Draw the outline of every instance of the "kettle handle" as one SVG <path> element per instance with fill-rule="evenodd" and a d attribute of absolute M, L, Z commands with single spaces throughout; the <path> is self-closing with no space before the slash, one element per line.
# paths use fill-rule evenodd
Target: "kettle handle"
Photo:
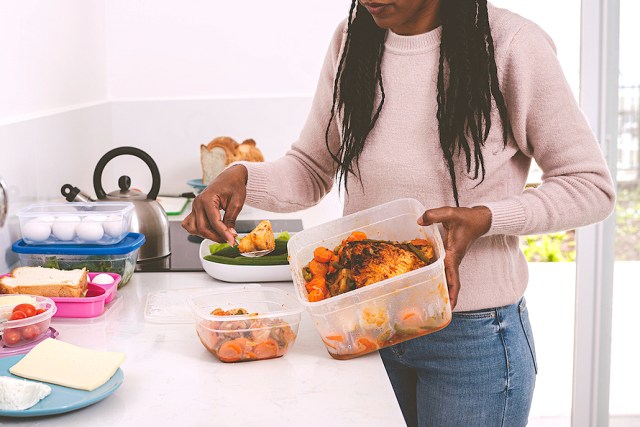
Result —
<path fill-rule="evenodd" d="M 147 195 L 147 199 L 155 200 L 158 195 L 160 187 L 160 174 L 157 165 L 151 156 L 139 148 L 128 146 L 123 146 L 108 151 L 98 162 L 94 171 L 93 180 L 94 187 L 97 198 L 101 200 L 106 198 L 106 193 L 103 188 L 102 183 L 102 177 L 103 171 L 107 163 L 114 158 L 121 155 L 131 155 L 139 158 L 145 162 L 151 171 L 152 177 L 152 185 L 151 189 Z"/>

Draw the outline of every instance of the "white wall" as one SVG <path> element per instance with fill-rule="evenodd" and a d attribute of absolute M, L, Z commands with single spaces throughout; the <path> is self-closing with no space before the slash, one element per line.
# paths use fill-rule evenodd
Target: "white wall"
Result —
<path fill-rule="evenodd" d="M 269 2 L 254 0 L 224 2 L 207 0 L 109 0 L 107 4 L 109 91 L 111 99 L 202 98 L 215 98 L 309 96 L 313 92 L 322 61 L 334 29 L 347 14 L 350 2 L 343 0 L 325 0 L 315 4 L 292 0 Z"/>
<path fill-rule="evenodd" d="M 65 107 L 104 102 L 107 95 L 106 39 L 105 26 L 105 0 L 63 0 L 49 1 L 27 0 L 1 0 L 0 8 L 0 124 L 8 123 L 38 114 L 45 114 Z"/>

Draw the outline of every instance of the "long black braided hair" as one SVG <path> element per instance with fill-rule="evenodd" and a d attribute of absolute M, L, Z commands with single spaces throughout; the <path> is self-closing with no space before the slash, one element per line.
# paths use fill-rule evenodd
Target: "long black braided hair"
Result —
<path fill-rule="evenodd" d="M 498 84 L 493 41 L 490 30 L 486 0 L 443 0 L 440 6 L 442 29 L 437 87 L 437 118 L 439 126 L 439 140 L 451 179 L 455 204 L 459 207 L 459 200 L 453 156 L 465 155 L 467 173 L 475 180 L 480 177 L 479 185 L 485 178 L 485 168 L 482 149 L 490 131 L 492 104 L 494 100 L 499 113 L 503 130 L 503 141 L 506 146 L 509 129 L 506 106 Z M 359 157 L 363 150 L 367 136 L 374 126 L 384 103 L 385 96 L 381 73 L 381 61 L 384 50 L 385 30 L 378 27 L 369 12 L 356 0 L 352 0 L 348 21 L 346 40 L 335 77 L 331 115 L 325 136 L 326 145 L 333 159 L 338 165 L 338 179 L 344 182 L 345 190 L 350 174 L 359 177 Z M 337 153 L 329 148 L 329 128 L 337 113 L 342 113 L 342 141 Z M 380 94 L 380 102 L 375 105 L 378 89 Z"/>

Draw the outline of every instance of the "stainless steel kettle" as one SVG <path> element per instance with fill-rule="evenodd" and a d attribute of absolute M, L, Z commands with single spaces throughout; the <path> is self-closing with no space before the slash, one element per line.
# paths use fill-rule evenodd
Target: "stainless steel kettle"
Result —
<path fill-rule="evenodd" d="M 0 228 L 4 225 L 8 212 L 8 198 L 7 193 L 6 186 L 1 176 L 0 178 Z"/>
<path fill-rule="evenodd" d="M 129 202 L 135 204 L 131 224 L 130 231 L 144 234 L 146 239 L 138 255 L 138 262 L 156 260 L 170 255 L 170 246 L 169 223 L 168 218 L 163 208 L 156 200 L 160 187 L 160 176 L 158 168 L 154 160 L 145 152 L 135 147 L 126 146 L 113 149 L 108 152 L 99 160 L 94 171 L 93 182 L 96 196 L 99 200 Z M 130 177 L 125 175 L 121 176 L 118 181 L 119 189 L 106 194 L 102 185 L 102 174 L 107 163 L 114 158 L 121 155 L 131 155 L 139 158 L 146 163 L 152 173 L 152 187 L 147 195 L 135 189 L 130 189 L 131 181 Z"/>

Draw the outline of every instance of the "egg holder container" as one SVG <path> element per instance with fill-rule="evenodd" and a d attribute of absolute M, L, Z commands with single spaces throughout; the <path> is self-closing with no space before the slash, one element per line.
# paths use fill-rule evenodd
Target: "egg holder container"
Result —
<path fill-rule="evenodd" d="M 133 204 L 129 202 L 72 202 L 68 203 L 39 203 L 30 205 L 16 213 L 19 219 L 22 238 L 25 243 L 30 245 L 75 244 L 111 245 L 120 242 L 127 234 L 131 224 L 133 213 Z"/>
<path fill-rule="evenodd" d="M 118 285 L 121 279 L 121 275 L 114 273 L 88 273 L 89 279 L 87 294 L 83 297 L 50 297 L 56 303 L 57 310 L 53 317 L 56 318 L 90 318 L 100 316 L 105 310 L 105 306 L 111 302 L 117 295 Z M 91 282 L 99 274 L 105 274 L 111 276 L 114 281 L 110 284 L 104 285 Z M 0 277 L 10 276 L 10 274 L 0 275 Z"/>

